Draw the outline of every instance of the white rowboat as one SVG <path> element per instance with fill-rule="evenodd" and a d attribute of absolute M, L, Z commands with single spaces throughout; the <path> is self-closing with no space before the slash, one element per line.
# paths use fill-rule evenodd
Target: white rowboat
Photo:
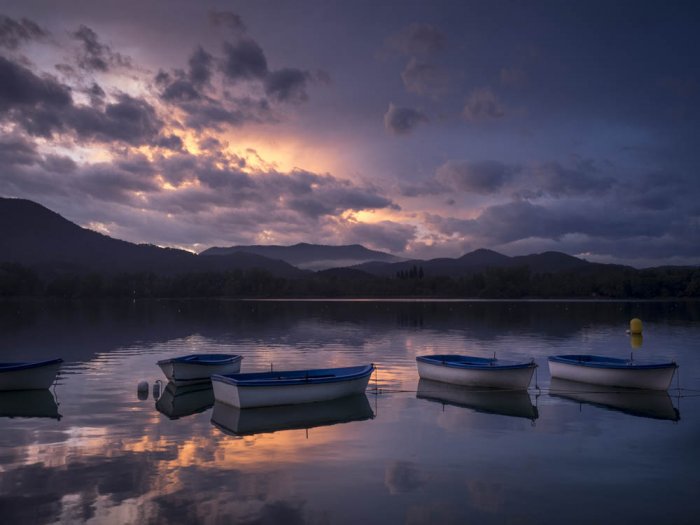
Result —
<path fill-rule="evenodd" d="M 46 389 L 50 388 L 54 382 L 63 359 L 54 359 L 45 361 L 31 362 L 0 363 L 0 391 Z"/>
<path fill-rule="evenodd" d="M 212 376 L 215 401 L 242 408 L 287 405 L 326 401 L 364 392 L 374 369 L 373 364 L 353 367 L 238 374 Z"/>
<path fill-rule="evenodd" d="M 551 377 L 586 383 L 627 388 L 633 388 L 655 390 L 667 390 L 678 365 L 674 362 L 647 362 L 585 354 L 579 355 L 564 355 L 550 356 L 548 360 Z"/>
<path fill-rule="evenodd" d="M 194 354 L 158 361 L 157 363 L 169 381 L 173 383 L 177 386 L 189 385 L 209 382 L 212 374 L 234 374 L 240 371 L 242 356 L 233 354 Z"/>
<path fill-rule="evenodd" d="M 534 372 L 537 366 L 534 361 L 524 362 L 502 360 L 494 358 L 483 358 L 464 355 L 448 354 L 444 355 L 429 355 L 416 357 L 418 371 L 420 378 L 459 385 L 476 387 L 497 388 L 515 390 L 527 390 Z"/>

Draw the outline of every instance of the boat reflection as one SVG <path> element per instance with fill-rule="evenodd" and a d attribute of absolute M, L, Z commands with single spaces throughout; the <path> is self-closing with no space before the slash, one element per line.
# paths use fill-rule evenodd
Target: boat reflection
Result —
<path fill-rule="evenodd" d="M 442 404 L 468 408 L 478 412 L 524 418 L 535 421 L 539 416 L 537 407 L 533 405 L 527 391 L 513 391 L 494 389 L 474 388 L 433 381 L 420 378 L 418 385 L 417 398 Z"/>
<path fill-rule="evenodd" d="M 680 414 L 678 409 L 674 407 L 670 395 L 665 391 L 661 391 L 634 389 L 629 389 L 588 384 L 553 378 L 551 381 L 549 395 L 553 397 L 571 400 L 575 402 L 588 404 L 612 411 L 617 411 L 636 416 L 648 418 L 676 421 L 680 420 Z"/>
<path fill-rule="evenodd" d="M 238 436 L 297 429 L 307 429 L 344 423 L 371 419 L 375 416 L 367 397 L 364 393 L 329 401 L 281 406 L 241 409 L 219 402 L 215 402 L 211 422 L 224 433 Z"/>
<path fill-rule="evenodd" d="M 211 383 L 202 383 L 185 386 L 176 386 L 173 382 L 169 382 L 156 402 L 155 406 L 158 411 L 171 419 L 177 419 L 205 411 L 214 404 L 214 397 Z"/>
<path fill-rule="evenodd" d="M 62 416 L 58 413 L 58 405 L 52 392 L 46 388 L 42 390 L 36 390 L 14 391 L 0 392 L 0 417 L 49 418 L 60 420 Z"/>

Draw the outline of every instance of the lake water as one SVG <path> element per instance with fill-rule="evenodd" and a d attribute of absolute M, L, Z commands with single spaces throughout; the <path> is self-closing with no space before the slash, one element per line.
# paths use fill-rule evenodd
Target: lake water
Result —
<path fill-rule="evenodd" d="M 700 302 L 515 302 L 154 301 L 127 303 L 0 302 L 0 361 L 62 357 L 66 361 L 54 390 L 36 393 L 0 393 L 0 522 L 5 523 L 287 523 L 495 523 L 540 524 L 613 523 L 696 524 L 700 516 Z M 378 368 L 366 395 L 321 405 L 251 412 L 214 405 L 211 389 L 167 389 L 156 360 L 196 352 L 242 353 L 242 371 L 340 366 L 373 362 Z M 641 358 L 670 358 L 681 364 L 669 394 L 622 395 L 599 388 L 552 384 L 545 357 L 557 353 L 591 353 L 626 357 L 632 352 Z M 535 359 L 540 366 L 527 394 L 472 391 L 418 380 L 414 357 L 434 353 L 464 353 L 488 357 Z M 633 343 L 624 332 L 633 316 L 644 320 L 644 341 Z M 136 392 L 139 381 L 148 381 L 148 395 Z"/>

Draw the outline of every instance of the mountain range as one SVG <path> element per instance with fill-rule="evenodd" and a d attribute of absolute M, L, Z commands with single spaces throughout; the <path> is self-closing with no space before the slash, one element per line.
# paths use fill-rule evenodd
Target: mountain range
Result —
<path fill-rule="evenodd" d="M 77 225 L 35 202 L 21 199 L 0 198 L 0 262 L 18 263 L 44 273 L 92 271 L 100 273 L 145 272 L 167 275 L 195 272 L 262 269 L 277 277 L 301 278 L 315 274 L 310 270 L 317 270 L 319 275 L 333 276 L 337 278 L 391 277 L 418 270 L 427 277 L 442 276 L 455 277 L 469 275 L 493 268 L 510 268 L 527 266 L 532 273 L 582 272 L 615 266 L 593 263 L 558 252 L 553 252 L 511 257 L 486 249 L 476 250 L 457 258 L 439 258 L 428 260 L 405 260 L 388 253 L 370 250 L 361 245 L 330 246 L 302 243 L 289 246 L 247 246 L 213 247 L 197 255 L 187 251 L 144 244 L 136 244 L 113 238 Z"/>
<path fill-rule="evenodd" d="M 244 252 L 250 253 L 270 258 L 282 260 L 302 269 L 313 270 L 323 270 L 331 268 L 354 266 L 374 261 L 392 263 L 404 260 L 394 255 L 369 249 L 359 244 L 335 246 L 320 245 L 305 243 L 299 243 L 291 246 L 267 245 L 245 245 L 226 247 L 212 247 L 199 254 L 204 256 L 225 255 Z"/>

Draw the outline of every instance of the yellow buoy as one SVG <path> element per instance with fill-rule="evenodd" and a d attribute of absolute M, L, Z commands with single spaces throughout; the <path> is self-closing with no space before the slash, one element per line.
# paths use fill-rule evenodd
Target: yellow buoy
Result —
<path fill-rule="evenodd" d="M 641 348 L 641 347 L 643 343 L 643 338 L 642 334 L 631 334 L 630 337 L 630 345 L 632 349 L 636 349 Z"/>
<path fill-rule="evenodd" d="M 630 322 L 630 326 L 629 330 L 630 334 L 641 334 L 642 332 L 642 321 L 638 318 L 633 318 Z"/>

